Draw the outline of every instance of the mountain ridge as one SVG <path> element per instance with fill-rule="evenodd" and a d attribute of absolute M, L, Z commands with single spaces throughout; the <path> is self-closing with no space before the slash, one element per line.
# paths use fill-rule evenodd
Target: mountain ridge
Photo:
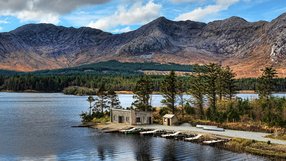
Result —
<path fill-rule="evenodd" d="M 218 20 L 207 23 L 191 21 L 175 21 L 169 20 L 164 17 L 160 17 L 142 26 L 136 30 L 119 34 L 114 34 L 87 27 L 76 28 L 70 27 L 57 26 L 50 24 L 27 24 L 9 32 L 0 33 L 0 69 L 4 69 L 22 71 L 30 71 L 71 67 L 108 60 L 116 60 L 124 62 L 152 62 L 165 63 L 194 64 L 219 63 L 225 66 L 230 66 L 239 77 L 257 77 L 260 73 L 260 69 L 266 66 L 274 66 L 281 77 L 286 77 L 286 12 L 270 22 L 265 21 L 249 22 L 242 18 L 234 16 L 223 20 Z"/>

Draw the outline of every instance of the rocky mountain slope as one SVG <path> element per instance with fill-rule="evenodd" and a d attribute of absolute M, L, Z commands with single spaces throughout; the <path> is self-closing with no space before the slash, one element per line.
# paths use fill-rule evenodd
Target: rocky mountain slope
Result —
<path fill-rule="evenodd" d="M 113 34 L 104 32 L 100 30 L 85 27 L 79 28 L 69 28 L 47 24 L 31 24 L 22 26 L 10 32 L 0 33 L 0 69 L 27 71 L 68 67 L 108 60 L 117 60 L 127 62 L 143 62 L 150 61 L 164 63 L 195 64 L 202 64 L 214 62 L 229 66 L 236 72 L 238 77 L 254 77 L 258 75 L 261 68 L 272 65 L 278 69 L 280 76 L 286 76 L 286 14 L 284 14 L 270 22 L 263 21 L 255 22 L 250 22 L 238 17 L 232 17 L 224 20 L 214 21 L 207 24 L 205 23 L 189 21 L 181 21 L 177 22 L 161 17 L 149 23 L 134 31 L 120 34 Z"/>

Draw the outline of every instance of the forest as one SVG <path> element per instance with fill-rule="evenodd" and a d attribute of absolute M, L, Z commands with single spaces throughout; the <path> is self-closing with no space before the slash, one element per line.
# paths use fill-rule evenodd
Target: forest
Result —
<path fill-rule="evenodd" d="M 13 91 L 17 92 L 22 91 L 51 92 L 64 92 L 67 94 L 88 95 L 92 89 L 99 88 L 103 83 L 107 87 L 119 91 L 131 91 L 133 90 L 138 79 L 145 73 L 141 72 L 145 70 L 166 71 L 182 71 L 195 73 L 199 70 L 203 71 L 206 66 L 190 65 L 167 64 L 151 63 L 123 63 L 116 61 L 107 61 L 98 63 L 63 69 L 38 71 L 34 72 L 20 72 L 0 70 L 0 91 Z M 235 82 L 237 90 L 257 90 L 257 78 L 246 78 L 244 79 L 235 79 Z M 282 78 L 275 78 L 273 87 L 275 92 L 286 92 L 286 79 Z M 154 83 L 154 91 L 159 91 L 159 86 L 160 84 L 166 76 L 162 75 L 151 75 L 150 78 Z M 182 75 L 177 78 L 184 80 L 188 79 L 189 75 Z M 187 81 L 183 81 L 187 87 L 188 85 Z"/>

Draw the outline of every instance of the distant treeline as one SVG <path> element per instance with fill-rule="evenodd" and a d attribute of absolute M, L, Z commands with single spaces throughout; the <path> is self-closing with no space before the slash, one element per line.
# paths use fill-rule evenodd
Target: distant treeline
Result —
<path fill-rule="evenodd" d="M 61 75 L 43 75 L 28 74 L 24 75 L 0 75 L 0 90 L 18 91 L 33 90 L 43 92 L 62 92 L 65 87 L 75 86 L 91 88 L 97 88 L 104 84 L 109 88 L 120 91 L 132 91 L 141 75 L 133 75 L 97 74 L 83 74 Z M 238 90 L 256 90 L 257 79 L 253 78 L 249 79 L 240 79 L 236 80 L 236 83 Z M 278 78 L 275 81 L 275 92 L 286 92 L 286 79 Z M 154 83 L 155 91 L 159 91 L 159 87 L 161 83 L 165 76 L 160 76 L 151 76 L 150 77 Z M 188 76 L 183 76 L 179 78 L 184 80 L 185 85 L 188 86 Z"/>
<path fill-rule="evenodd" d="M 258 79 L 254 78 L 245 78 L 241 79 L 237 79 L 236 82 L 237 88 L 240 90 L 257 90 Z M 286 92 L 286 79 L 284 78 L 275 78 L 274 80 L 274 84 L 273 89 L 274 87 L 274 92 Z"/>
<path fill-rule="evenodd" d="M 147 62 L 149 63 L 123 63 L 116 61 L 107 61 L 98 63 L 63 69 L 38 71 L 29 73 L 1 70 L 0 71 L 0 90 L 18 91 L 33 90 L 43 92 L 62 92 L 65 88 L 73 86 L 92 88 L 97 88 L 104 84 L 109 88 L 116 90 L 126 90 L 130 91 L 134 89 L 135 84 L 142 75 L 144 70 L 171 71 L 178 71 L 193 72 L 199 68 L 203 70 L 204 66 L 192 65 L 163 64 Z M 257 79 L 253 78 L 248 78 L 246 79 L 236 79 L 236 85 L 239 90 L 256 90 Z M 275 91 L 286 91 L 286 79 L 275 78 Z M 165 76 L 159 75 L 154 76 L 150 76 L 155 86 L 154 90 L 159 92 L 159 87 Z M 178 79 L 184 79 L 185 86 L 188 86 L 189 81 L 188 76 L 182 76 Z"/>
<path fill-rule="evenodd" d="M 25 75 L 29 74 L 36 75 L 45 75 L 43 76 L 52 75 L 76 75 L 80 74 L 105 75 L 107 74 L 112 75 L 142 75 L 144 71 L 148 70 L 161 71 L 173 71 L 192 72 L 194 68 L 201 67 L 198 65 L 190 65 L 168 64 L 163 64 L 150 62 L 140 63 L 119 62 L 117 61 L 112 60 L 110 61 L 102 62 L 91 64 L 83 65 L 76 67 L 65 68 L 61 69 L 49 70 L 43 70 L 32 72 L 27 73 L 23 72 L 19 72 L 3 70 L 0 70 L 0 75 Z"/>

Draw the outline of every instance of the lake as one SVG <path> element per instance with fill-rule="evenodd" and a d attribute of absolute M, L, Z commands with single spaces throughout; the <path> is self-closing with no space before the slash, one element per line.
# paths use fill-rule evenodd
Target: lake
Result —
<path fill-rule="evenodd" d="M 78 161 L 83 160 L 129 161 L 138 160 L 176 160 L 180 161 L 185 160 L 199 160 L 203 161 L 210 160 L 266 160 L 263 158 L 248 154 L 240 154 L 212 147 L 185 142 L 152 137 L 146 137 L 118 134 L 109 134 L 101 133 L 95 129 L 81 128 L 71 128 L 71 126 L 80 124 L 79 114 L 83 111 L 87 111 L 89 105 L 85 96 L 70 96 L 59 93 L 8 93 L 0 92 L 0 161 L 37 160 L 53 161 L 58 160 Z M 132 95 L 120 95 L 120 100 L 125 107 L 130 105 L 132 101 Z M 154 105 L 160 105 L 161 95 L 154 95 L 153 100 Z"/>

